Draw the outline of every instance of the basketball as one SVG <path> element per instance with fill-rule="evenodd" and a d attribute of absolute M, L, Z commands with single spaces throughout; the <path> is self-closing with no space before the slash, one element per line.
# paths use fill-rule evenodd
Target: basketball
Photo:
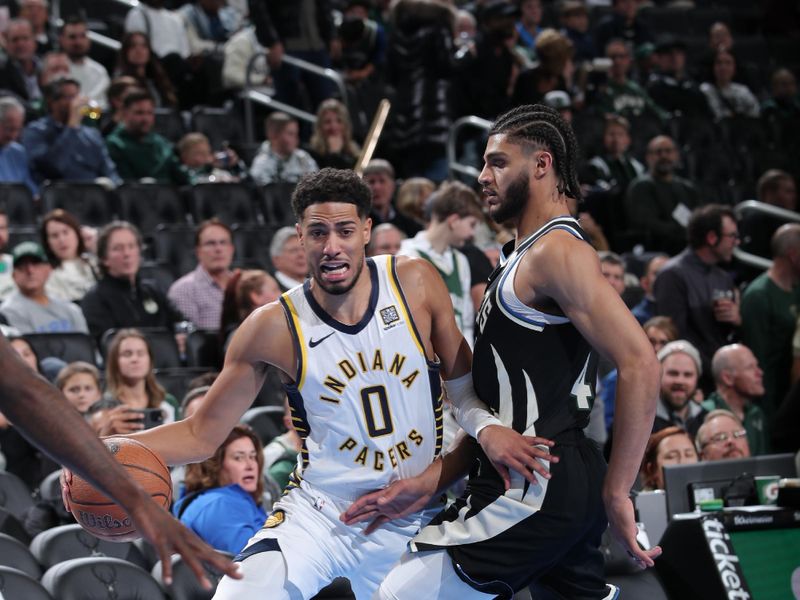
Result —
<path fill-rule="evenodd" d="M 94 536 L 107 541 L 122 542 L 131 541 L 140 537 L 127 513 L 124 509 L 77 474 L 73 474 L 72 482 L 69 488 L 69 500 L 72 513 L 79 524 Z M 168 510 L 172 500 L 172 485 L 169 470 L 159 456 L 138 441 L 124 437 L 112 437 L 102 440 L 119 463 L 125 468 L 129 476 L 135 481 L 160 505 Z"/>

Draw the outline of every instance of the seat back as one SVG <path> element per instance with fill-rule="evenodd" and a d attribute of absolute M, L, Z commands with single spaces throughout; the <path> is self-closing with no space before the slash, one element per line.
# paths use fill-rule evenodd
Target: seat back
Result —
<path fill-rule="evenodd" d="M 0 507 L 0 532 L 8 535 L 18 540 L 26 546 L 30 543 L 31 538 L 18 518 L 4 508 Z"/>
<path fill-rule="evenodd" d="M 115 190 L 119 203 L 119 210 L 121 218 L 134 224 L 142 231 L 147 232 L 154 230 L 159 224 L 187 224 L 187 212 L 183 197 L 178 189 L 171 185 L 152 183 L 127 182 Z"/>
<path fill-rule="evenodd" d="M 43 479 L 39 485 L 39 493 L 42 500 L 54 508 L 57 515 L 60 519 L 67 519 L 71 518 L 71 514 L 65 507 L 62 500 L 60 476 L 63 470 L 59 469 L 49 474 Z"/>
<path fill-rule="evenodd" d="M 166 107 L 160 107 L 155 109 L 155 122 L 153 130 L 173 143 L 177 143 L 186 132 L 186 128 L 182 117 L 177 109 Z"/>
<path fill-rule="evenodd" d="M 153 232 L 150 242 L 152 249 L 152 258 L 160 264 L 169 266 L 174 276 L 178 278 L 194 269 L 197 263 L 195 255 L 191 250 L 194 246 L 195 231 L 193 227 L 187 226 L 177 226 L 161 225 Z"/>
<path fill-rule="evenodd" d="M 114 219 L 117 213 L 113 194 L 108 193 L 106 189 L 98 184 L 86 182 L 77 182 L 59 181 L 50 183 L 41 190 L 42 205 L 45 212 L 58 208 L 62 208 L 77 217 L 82 225 L 102 226 Z"/>
<path fill-rule="evenodd" d="M 15 226 L 36 225 L 37 221 L 37 212 L 32 193 L 27 186 L 21 183 L 4 183 L 0 183 L 0 207 L 4 208 L 7 215 L 9 224 Z"/>
<path fill-rule="evenodd" d="M 242 122 L 238 116 L 238 113 L 226 108 L 199 106 L 192 111 L 191 126 L 192 131 L 201 132 L 209 139 L 212 150 L 220 150 L 225 142 L 236 144 L 244 139 Z"/>
<path fill-rule="evenodd" d="M 150 261 L 146 261 L 141 264 L 139 271 L 139 276 L 142 282 L 146 282 L 154 287 L 165 295 L 167 295 L 168 291 L 175 279 L 171 269 L 166 266 L 156 262 Z"/>
<path fill-rule="evenodd" d="M 158 583 L 142 568 L 120 559 L 105 557 L 92 557 L 68 560 L 59 563 L 47 570 L 42 579 L 42 585 L 52 594 L 62 600 L 105 600 L 111 598 L 115 600 L 166 600 Z"/>
<path fill-rule="evenodd" d="M 124 543 L 101 540 L 90 534 L 77 524 L 69 524 L 55 527 L 44 531 L 36 535 L 30 544 L 30 549 L 33 555 L 43 567 L 47 569 L 58 563 L 67 560 L 92 556 L 111 557 L 121 559 L 140 566 L 145 566 L 146 562 L 139 549 L 129 542 Z"/>
<path fill-rule="evenodd" d="M 0 566 L 0 596 L 7 599 L 42 600 L 53 600 L 54 597 L 37 581 L 33 577 L 26 573 L 11 567 Z"/>
<path fill-rule="evenodd" d="M 0 472 L 0 506 L 22 521 L 26 512 L 33 504 L 31 492 L 23 481 L 14 474 L 6 472 Z"/>
<path fill-rule="evenodd" d="M 288 225 L 293 225 L 296 221 L 291 206 L 291 197 L 296 184 L 287 182 L 280 182 L 265 185 L 260 187 L 257 192 L 257 200 L 260 209 L 266 222 L 275 227 L 280 227 Z"/>
<path fill-rule="evenodd" d="M 191 367 L 187 368 L 178 368 L 156 369 L 156 377 L 159 383 L 180 402 L 188 390 L 188 385 L 191 380 L 200 375 L 207 373 L 211 369 L 204 367 Z"/>
<path fill-rule="evenodd" d="M 189 334 L 186 347 L 187 363 L 189 367 L 204 367 L 216 369 L 220 368 L 222 361 L 222 349 L 220 343 L 218 330 L 196 330 Z"/>
<path fill-rule="evenodd" d="M 262 406 L 248 409 L 242 417 L 241 422 L 250 426 L 258 435 L 264 445 L 266 445 L 276 437 L 286 431 L 285 427 L 283 423 L 284 410 L 283 406 Z"/>
<path fill-rule="evenodd" d="M 171 600 L 211 600 L 222 575 L 205 567 L 206 576 L 212 584 L 212 589 L 206 590 L 202 587 L 194 574 L 182 558 L 176 554 L 171 557 L 173 580 L 171 585 L 162 587 Z M 151 574 L 156 581 L 162 582 L 163 565 L 160 560 L 152 569 Z M 222 553 L 230 558 L 234 557 L 226 553 Z"/>
<path fill-rule="evenodd" d="M 0 566 L 14 568 L 38 580 L 41 576 L 42 570 L 40 565 L 27 546 L 15 538 L 4 533 L 0 533 Z"/>
<path fill-rule="evenodd" d="M 70 363 L 76 361 L 84 361 L 92 364 L 96 364 L 96 349 L 94 341 L 90 335 L 76 332 L 68 332 L 66 333 L 37 333 L 25 334 L 25 338 L 31 345 L 38 357 L 42 358 L 52 356 Z"/>
<path fill-rule="evenodd" d="M 255 225 L 237 224 L 232 229 L 233 242 L 236 250 L 235 257 L 238 265 L 248 268 L 256 268 L 269 271 L 272 265 L 269 251 L 274 229 L 268 225 Z"/>
<path fill-rule="evenodd" d="M 236 223 L 256 223 L 261 220 L 256 212 L 251 188 L 243 184 L 237 183 L 200 183 L 191 187 L 189 204 L 191 208 L 191 212 L 196 223 L 215 217 L 230 226 Z"/>

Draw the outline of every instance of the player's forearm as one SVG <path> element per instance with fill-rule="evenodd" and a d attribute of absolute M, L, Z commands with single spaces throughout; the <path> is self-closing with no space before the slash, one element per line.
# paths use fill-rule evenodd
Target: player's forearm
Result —
<path fill-rule="evenodd" d="M 643 453 L 652 429 L 658 393 L 659 365 L 655 357 L 648 354 L 626 366 L 620 368 L 618 378 L 614 425 L 614 442 L 604 486 L 604 495 L 609 496 L 628 496 L 640 467 Z"/>
<path fill-rule="evenodd" d="M 452 412 L 455 419 L 465 432 L 476 439 L 481 430 L 489 425 L 502 425 L 499 419 L 492 414 L 484 403 L 478 398 L 473 386 L 471 373 L 467 373 L 458 378 L 444 381 L 445 388 L 452 407 Z"/>
<path fill-rule="evenodd" d="M 204 435 L 196 430 L 192 419 L 190 418 L 129 435 L 145 445 L 162 458 L 168 466 L 173 466 L 201 462 L 212 455 L 224 440 L 229 430 L 222 430 L 211 435 Z M 222 438 L 218 439 L 221 432 Z"/>
<path fill-rule="evenodd" d="M 424 489 L 429 491 L 430 497 L 445 491 L 455 483 L 466 475 L 475 458 L 478 445 L 474 439 L 460 431 L 455 440 L 447 452 L 428 466 L 418 477 L 423 484 Z"/>

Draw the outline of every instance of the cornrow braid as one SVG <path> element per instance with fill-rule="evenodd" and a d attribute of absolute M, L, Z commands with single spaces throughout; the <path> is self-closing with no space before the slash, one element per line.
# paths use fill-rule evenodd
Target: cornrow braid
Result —
<path fill-rule="evenodd" d="M 553 154 L 555 167 L 558 178 L 558 192 L 580 201 L 581 193 L 577 175 L 577 166 L 580 152 L 577 140 L 571 127 L 556 110 L 548 106 L 537 104 L 519 106 L 499 116 L 491 128 L 489 135 L 506 134 L 510 141 L 547 150 Z"/>

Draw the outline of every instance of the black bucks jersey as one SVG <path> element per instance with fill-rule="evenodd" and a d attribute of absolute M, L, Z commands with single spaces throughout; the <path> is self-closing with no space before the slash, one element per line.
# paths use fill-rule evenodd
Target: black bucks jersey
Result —
<path fill-rule="evenodd" d="M 498 416 L 503 423 L 521 433 L 551 438 L 568 429 L 582 429 L 587 425 L 594 397 L 597 358 L 590 344 L 565 316 L 547 314 L 523 304 L 514 293 L 514 278 L 524 255 L 542 236 L 555 229 L 565 230 L 580 239 L 587 239 L 574 218 L 562 217 L 550 221 L 513 249 L 513 241 L 506 246 L 500 264 L 492 274 L 478 315 L 473 364 L 473 378 L 477 394 Z"/>

